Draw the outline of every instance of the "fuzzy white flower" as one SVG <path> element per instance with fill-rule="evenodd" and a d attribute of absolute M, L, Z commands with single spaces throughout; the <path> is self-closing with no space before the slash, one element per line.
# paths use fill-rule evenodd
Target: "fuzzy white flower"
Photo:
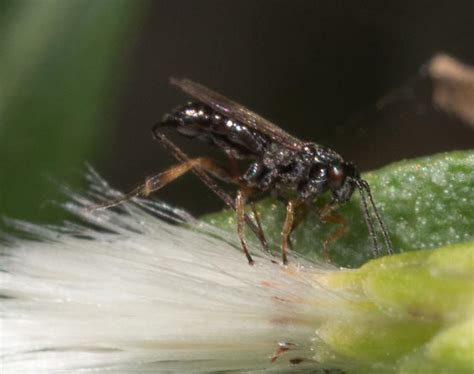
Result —
<path fill-rule="evenodd" d="M 334 314 L 337 308 L 329 308 L 343 296 L 325 290 L 318 280 L 330 269 L 293 257 L 288 267 L 284 267 L 274 258 L 263 253 L 254 245 L 255 266 L 248 266 L 235 237 L 198 222 L 185 213 L 162 205 L 137 200 L 114 209 L 92 212 L 85 209 L 92 201 L 77 196 L 67 208 L 89 223 L 84 226 L 70 225 L 62 229 L 42 227 L 15 222 L 18 227 L 39 239 L 31 241 L 13 239 L 0 250 L 2 257 L 0 278 L 1 310 L 0 364 L 2 373 L 111 372 L 189 372 L 227 370 L 249 371 L 293 369 L 297 367 L 319 367 L 317 353 L 312 348 L 324 344 L 318 340 L 316 329 L 327 313 Z M 97 195 L 108 191 L 108 187 L 97 180 L 95 186 Z"/>

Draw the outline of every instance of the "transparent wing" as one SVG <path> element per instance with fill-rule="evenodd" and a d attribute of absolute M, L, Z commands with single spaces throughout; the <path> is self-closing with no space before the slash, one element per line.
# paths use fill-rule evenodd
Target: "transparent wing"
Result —
<path fill-rule="evenodd" d="M 302 146 L 303 142 L 289 134 L 274 124 L 248 109 L 216 92 L 200 84 L 187 79 L 179 79 L 171 78 L 171 83 L 181 89 L 186 93 L 198 100 L 204 103 L 223 115 L 236 120 L 249 127 L 265 135 L 274 141 L 292 149 L 298 149 Z"/>

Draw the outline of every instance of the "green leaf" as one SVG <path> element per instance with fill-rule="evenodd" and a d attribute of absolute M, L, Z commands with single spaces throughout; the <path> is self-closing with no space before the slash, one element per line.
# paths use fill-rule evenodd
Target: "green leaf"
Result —
<path fill-rule="evenodd" d="M 98 140 L 113 122 L 117 104 L 116 87 L 124 70 L 124 57 L 136 33 L 135 28 L 144 3 L 139 1 L 113 0 L 92 1 L 88 0 L 51 0 L 47 1 L 3 1 L 0 7 L 0 83 L 0 201 L 0 212 L 6 216 L 31 220 L 52 221 L 59 210 L 43 210 L 52 201 L 58 200 L 59 190 L 51 179 L 76 186 L 83 182 L 80 173 L 86 161 L 91 162 L 98 149 Z"/>
<path fill-rule="evenodd" d="M 442 154 L 394 163 L 376 171 L 365 173 L 362 177 L 369 182 L 377 205 L 383 217 L 393 242 L 396 253 L 426 248 L 433 248 L 474 239 L 474 151 L 462 151 Z M 339 239 L 330 245 L 330 255 L 333 263 L 341 266 L 350 267 L 359 266 L 372 257 L 372 247 L 361 210 L 358 193 L 355 193 L 350 202 L 338 209 L 339 213 L 346 218 L 349 224 L 347 232 Z M 321 223 L 316 214 L 310 212 L 306 219 L 292 234 L 293 247 L 298 251 L 312 258 L 322 259 L 322 242 L 337 226 Z M 259 202 L 257 206 L 265 233 L 275 250 L 279 250 L 280 234 L 285 214 L 284 204 L 268 197 Z M 209 215 L 204 218 L 215 225 L 235 233 L 235 212 L 227 210 L 223 212 Z M 316 203 L 322 207 L 329 197 L 326 196 Z M 253 234 L 247 230 L 247 237 L 252 238 Z"/>

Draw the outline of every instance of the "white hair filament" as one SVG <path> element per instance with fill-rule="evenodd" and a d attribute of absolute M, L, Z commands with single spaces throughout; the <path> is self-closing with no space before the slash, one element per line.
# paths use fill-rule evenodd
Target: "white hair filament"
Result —
<path fill-rule="evenodd" d="M 338 270 L 313 264 L 301 258 L 292 257 L 287 268 L 254 246 L 255 265 L 250 267 L 242 254 L 237 239 L 194 220 L 183 212 L 158 204 L 136 201 L 114 209 L 92 212 L 85 209 L 92 201 L 75 195 L 75 202 L 68 205 L 68 209 L 87 222 L 84 226 L 72 225 L 59 229 L 14 222 L 15 227 L 34 236 L 36 240 L 13 239 L 0 249 L 1 260 L 0 267 L 0 364 L 2 373 L 45 373 L 97 371 L 118 372 L 203 372 L 223 370 L 255 371 L 264 370 L 290 370 L 296 367 L 320 367 L 314 349 L 319 343 L 315 330 L 327 314 L 345 313 L 334 306 L 343 295 L 327 291 L 318 280 L 326 273 Z M 101 195 L 108 187 L 96 181 L 96 194 Z"/>

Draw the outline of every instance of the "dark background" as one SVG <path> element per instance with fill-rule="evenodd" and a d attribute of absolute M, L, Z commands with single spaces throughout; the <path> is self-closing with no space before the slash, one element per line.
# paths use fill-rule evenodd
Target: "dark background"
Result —
<path fill-rule="evenodd" d="M 474 1 L 355 2 L 327 1 L 152 1 L 143 22 L 142 31 L 133 48 L 133 54 L 124 83 L 126 90 L 123 95 L 118 125 L 104 149 L 104 158 L 96 167 L 116 187 L 126 190 L 149 175 L 175 162 L 151 139 L 149 127 L 165 113 L 188 98 L 167 83 L 170 76 L 187 77 L 202 83 L 249 107 L 298 137 L 330 146 L 365 170 L 378 167 L 395 160 L 448 150 L 468 148 L 474 145 L 473 131 L 463 124 L 419 105 L 427 99 L 417 90 L 417 99 L 401 97 L 401 103 L 378 113 L 371 112 L 377 99 L 405 85 L 417 86 L 420 68 L 435 54 L 442 51 L 474 65 Z M 193 177 L 187 176 L 160 192 L 159 197 L 197 213 L 214 210 L 223 205 Z M 176 139 L 191 155 L 212 154 L 207 146 L 186 140 Z"/>

